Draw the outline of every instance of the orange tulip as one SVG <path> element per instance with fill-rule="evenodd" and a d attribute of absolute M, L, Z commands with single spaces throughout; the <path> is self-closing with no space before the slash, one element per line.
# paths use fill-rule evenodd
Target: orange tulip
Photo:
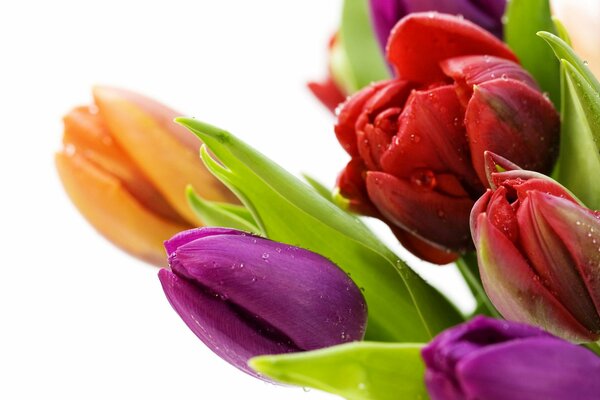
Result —
<path fill-rule="evenodd" d="M 106 238 L 127 252 L 152 264 L 161 266 L 167 264 L 162 242 L 181 231 L 203 224 L 188 206 L 184 191 L 188 183 L 206 199 L 215 201 L 236 202 L 235 196 L 230 192 L 205 169 L 198 156 L 200 142 L 184 128 L 174 123 L 172 119 L 180 114 L 153 100 L 129 91 L 107 87 L 97 87 L 93 89 L 94 105 L 75 108 L 64 117 L 63 148 L 55 155 L 58 172 L 67 193 L 75 205 L 88 221 Z"/>

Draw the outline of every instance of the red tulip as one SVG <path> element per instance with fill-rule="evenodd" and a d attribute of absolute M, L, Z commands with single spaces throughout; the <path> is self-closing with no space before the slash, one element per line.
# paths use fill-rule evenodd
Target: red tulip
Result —
<path fill-rule="evenodd" d="M 532 77 L 518 65 L 515 55 L 490 33 L 461 18 L 435 13 L 418 13 L 404 18 L 394 29 L 388 42 L 387 55 L 397 72 L 397 79 L 375 83 L 355 94 L 342 106 L 335 129 L 338 139 L 352 159 L 338 180 L 340 194 L 347 198 L 351 210 L 383 219 L 392 227 L 400 240 L 410 251 L 431 262 L 446 263 L 456 258 L 456 254 L 472 248 L 468 222 L 470 210 L 487 185 L 483 155 L 486 150 L 493 151 L 531 170 L 549 171 L 555 159 L 559 135 L 559 118 L 550 101 L 541 93 Z"/>
<path fill-rule="evenodd" d="M 584 207 L 562 186 L 546 176 L 530 171 L 515 169 L 501 158 L 488 154 L 488 174 L 492 188 L 476 202 L 471 215 L 471 228 L 477 252 L 481 277 L 486 292 L 497 309 L 507 319 L 537 325 L 557 335 L 573 341 L 597 341 L 600 337 L 600 242 L 600 214 Z M 500 165 L 502 172 L 497 172 L 496 164 Z"/>

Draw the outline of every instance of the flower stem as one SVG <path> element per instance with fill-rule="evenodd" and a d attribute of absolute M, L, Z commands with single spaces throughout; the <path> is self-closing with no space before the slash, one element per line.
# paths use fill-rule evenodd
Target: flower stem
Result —
<path fill-rule="evenodd" d="M 501 316 L 495 308 L 486 294 L 483 288 L 479 274 L 476 254 L 472 252 L 464 255 L 456 261 L 456 264 L 476 300 L 477 304 L 474 314 L 482 314 L 496 318 L 501 318 Z"/>

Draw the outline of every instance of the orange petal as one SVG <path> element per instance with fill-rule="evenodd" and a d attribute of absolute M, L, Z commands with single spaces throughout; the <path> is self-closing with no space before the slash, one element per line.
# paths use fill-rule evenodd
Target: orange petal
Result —
<path fill-rule="evenodd" d="M 85 218 L 103 235 L 110 241 L 127 252 L 141 259 L 158 266 L 166 266 L 166 257 L 162 242 L 178 232 L 191 228 L 191 226 L 171 222 L 158 216 L 140 204 L 118 180 L 73 151 L 71 146 L 64 151 L 57 153 L 55 159 L 58 172 L 67 193 L 75 205 Z"/>
<path fill-rule="evenodd" d="M 121 182 L 124 186 L 142 205 L 160 216 L 178 223 L 185 224 L 185 222 L 148 180 L 111 136 L 109 131 L 95 109 L 88 107 L 77 107 L 67 114 L 63 119 L 65 129 L 63 139 L 64 147 L 73 146 L 78 154 L 97 167 Z"/>
<path fill-rule="evenodd" d="M 150 99 L 128 91 L 106 87 L 96 87 L 93 91 L 95 101 L 99 109 L 100 114 L 114 138 L 175 210 L 188 221 L 193 224 L 201 224 L 189 207 L 184 193 L 187 185 L 191 184 L 202 197 L 214 201 L 236 202 L 235 196 L 207 171 L 199 158 L 198 151 L 201 144 L 195 137 L 184 128 L 174 123 L 173 119 L 180 114 Z"/>

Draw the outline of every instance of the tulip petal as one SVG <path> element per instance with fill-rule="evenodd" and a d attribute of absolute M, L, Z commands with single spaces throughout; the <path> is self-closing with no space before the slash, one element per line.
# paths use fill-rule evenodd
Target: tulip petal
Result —
<path fill-rule="evenodd" d="M 198 157 L 199 142 L 182 127 L 172 121 L 179 114 L 152 100 L 128 91 L 106 87 L 96 87 L 93 92 L 96 104 L 113 137 L 178 213 L 191 223 L 196 225 L 200 223 L 188 204 L 185 195 L 185 187 L 190 183 L 205 199 L 220 201 L 237 202 L 235 196 L 207 171 Z"/>
<path fill-rule="evenodd" d="M 380 169 L 380 159 L 382 155 L 387 149 L 393 137 L 398 132 L 398 119 L 406 100 L 411 92 L 412 87 L 408 82 L 400 80 L 393 80 L 373 94 L 364 106 L 355 126 L 358 151 L 360 155 L 369 169 Z"/>
<path fill-rule="evenodd" d="M 364 179 L 366 172 L 366 168 L 363 162 L 360 158 L 353 158 L 346 166 L 338 177 L 336 185 L 341 196 L 348 201 L 348 209 L 353 212 L 368 216 L 378 217 L 381 215 L 372 204 L 368 196 Z"/>
<path fill-rule="evenodd" d="M 395 224 L 429 242 L 437 244 L 443 249 L 448 249 L 456 251 L 465 250 L 471 246 L 469 230 L 469 215 L 473 202 L 470 198 L 455 198 L 438 193 L 432 190 L 416 189 L 415 185 L 386 173 L 372 171 L 367 173 L 366 183 L 370 199 L 384 216 Z"/>
<path fill-rule="evenodd" d="M 308 83 L 308 88 L 317 99 L 332 112 L 345 100 L 346 96 L 341 91 L 331 77 L 327 77 L 326 79 L 320 82 L 313 81 Z"/>
<path fill-rule="evenodd" d="M 528 325 L 511 323 L 504 321 L 478 316 L 470 321 L 446 330 L 433 339 L 421 352 L 427 368 L 425 376 L 425 380 L 428 392 L 433 400 L 461 400 L 465 398 L 460 377 L 457 373 L 457 367 L 462 365 L 463 361 L 491 346 L 523 338 L 540 337 L 552 337 L 540 329 Z M 499 372 L 494 366 L 493 370 Z"/>
<path fill-rule="evenodd" d="M 539 91 L 539 87 L 528 72 L 517 63 L 501 58 L 484 55 L 455 57 L 442 61 L 440 65 L 444 73 L 453 79 L 455 83 L 455 88 L 462 105 L 466 107 L 473 93 L 473 86 L 495 79 L 513 79 L 523 83 L 535 90 Z"/>
<path fill-rule="evenodd" d="M 265 354 L 276 354 L 294 352 L 300 350 L 274 329 L 267 332 L 263 321 L 243 315 L 232 305 L 223 301 L 219 296 L 206 291 L 190 282 L 163 268 L 159 273 L 159 278 L 167 298 L 171 305 L 187 325 L 202 342 L 220 357 L 243 371 L 255 376 L 259 377 L 254 370 L 247 366 L 247 361 L 254 356 Z M 259 325 L 262 330 L 256 329 Z"/>
<path fill-rule="evenodd" d="M 226 235 L 251 235 L 238 230 L 221 227 L 206 227 L 202 228 L 197 228 L 179 232 L 163 243 L 168 256 L 173 256 L 176 250 L 180 247 L 195 240 L 211 236 Z"/>
<path fill-rule="evenodd" d="M 395 236 L 404 248 L 421 259 L 434 264 L 441 265 L 449 264 L 457 259 L 459 255 L 448 250 L 440 249 L 439 246 L 435 246 L 403 229 L 393 225 L 391 222 L 383 221 L 387 223 Z"/>
<path fill-rule="evenodd" d="M 517 215 L 520 231 L 524 233 L 520 238 L 520 243 L 526 257 L 539 276 L 542 282 L 570 312 L 575 318 L 591 331 L 600 334 L 600 318 L 583 282 L 579 275 L 575 260 L 573 260 L 564 243 L 548 223 L 546 219 L 556 212 L 554 197 L 541 192 L 532 190 L 528 193 L 528 197 L 521 202 Z M 573 220 L 568 229 L 573 230 Z M 575 206 L 570 201 L 565 202 Z M 598 253 L 596 247 L 594 253 Z"/>
<path fill-rule="evenodd" d="M 469 148 L 465 136 L 464 126 L 462 120 L 463 110 L 452 87 L 448 85 L 425 91 L 414 91 L 410 96 L 400 117 L 398 133 L 381 159 L 381 165 L 384 171 L 402 178 L 408 178 L 416 169 L 423 168 L 443 173 L 447 172 L 460 176 L 469 187 L 481 187 L 469 161 Z"/>
<path fill-rule="evenodd" d="M 335 127 L 335 133 L 339 142 L 349 155 L 353 157 L 358 156 L 357 138 L 355 129 L 357 120 L 361 114 L 366 103 L 380 88 L 385 86 L 388 82 L 384 81 L 366 87 L 347 99 L 345 103 L 340 106 L 340 110 Z"/>
<path fill-rule="evenodd" d="M 65 148 L 71 146 L 89 162 L 121 182 L 123 188 L 127 190 L 146 208 L 164 218 L 183 225 L 187 224 L 157 190 L 115 141 L 97 111 L 89 107 L 79 107 L 70 111 L 63 119 L 64 125 L 63 144 Z"/>
<path fill-rule="evenodd" d="M 439 65 L 440 61 L 454 57 L 466 55 L 482 54 L 504 58 L 517 62 L 516 58 L 510 49 L 491 34 L 469 21 L 449 15 L 432 12 L 410 14 L 394 27 L 389 39 L 387 49 L 387 56 L 389 60 L 396 68 L 397 76 L 403 79 L 420 83 L 428 83 L 443 82 L 447 79 Z"/>
<path fill-rule="evenodd" d="M 485 348 L 463 358 L 457 367 L 457 374 L 464 392 L 464 398 L 494 400 L 528 400 L 532 399 L 561 400 L 568 399 L 591 400 L 600 398 L 600 380 L 594 378 L 600 375 L 600 359 L 589 350 L 552 337 L 537 337 L 511 341 Z"/>
<path fill-rule="evenodd" d="M 179 247 L 169 260 L 174 272 L 191 280 L 213 292 L 219 294 L 221 298 L 244 309 L 248 315 L 256 315 L 290 339 L 299 349 L 310 350 L 350 341 L 362 339 L 366 322 L 366 305 L 360 291 L 342 270 L 320 255 L 295 247 L 252 236 L 219 234 L 192 241 Z M 343 290 L 331 290 L 338 287 Z"/>
<path fill-rule="evenodd" d="M 590 297 L 596 309 L 589 314 L 596 316 L 596 322 L 599 313 L 595 310 L 600 310 L 600 220 L 592 211 L 585 209 L 571 201 L 558 197 L 548 196 L 542 193 L 536 193 L 537 202 L 536 208 L 558 239 L 562 242 L 572 261 L 571 268 L 576 269 L 584 284 Z"/>
<path fill-rule="evenodd" d="M 558 150 L 559 130 L 559 119 L 556 111 L 548 99 L 523 83 L 512 79 L 496 79 L 475 87 L 473 96 L 470 101 L 465 114 L 465 122 L 468 135 L 473 166 L 482 182 L 486 182 L 484 151 L 491 151 L 528 170 L 547 172 L 552 168 Z"/>
<path fill-rule="evenodd" d="M 597 340 L 597 335 L 593 335 L 574 318 L 564 307 L 541 283 L 539 278 L 532 270 L 513 243 L 489 221 L 488 216 L 484 213 L 477 216 L 475 237 L 477 237 L 476 245 L 481 278 L 485 290 L 493 304 L 504 317 L 514 321 L 534 324 L 558 335 L 574 341 L 584 341 Z"/>
<path fill-rule="evenodd" d="M 499 172 L 506 171 L 520 170 L 521 168 L 517 165 L 513 163 L 505 158 L 498 155 L 490 151 L 484 151 L 484 161 L 486 177 L 486 182 L 492 190 L 497 188 L 492 175 Z"/>
<path fill-rule="evenodd" d="M 180 231 L 189 229 L 190 226 L 176 223 L 158 216 L 144 206 L 113 176 L 88 161 L 77 153 L 70 153 L 65 151 L 57 154 L 55 160 L 59 175 L 67 193 L 80 212 L 91 224 L 95 228 L 110 241 L 131 254 L 157 266 L 165 266 L 166 262 L 162 242 Z"/>

